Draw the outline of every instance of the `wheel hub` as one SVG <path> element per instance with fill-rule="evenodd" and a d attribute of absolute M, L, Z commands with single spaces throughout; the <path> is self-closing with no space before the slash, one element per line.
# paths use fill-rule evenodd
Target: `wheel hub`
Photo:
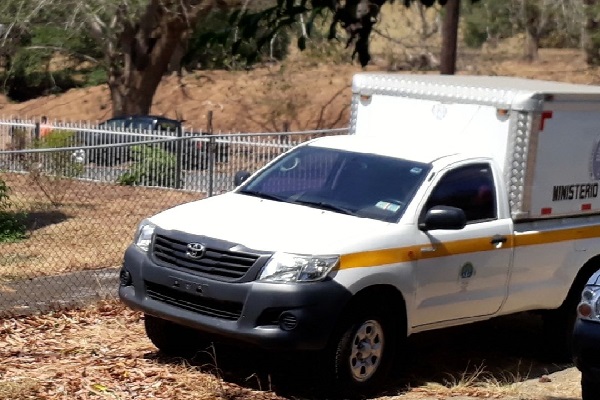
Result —
<path fill-rule="evenodd" d="M 381 358 L 384 344 L 384 340 L 383 329 L 379 322 L 372 320 L 367 320 L 357 330 L 353 339 L 349 362 L 352 375 L 356 381 L 363 382 L 371 378 L 377 370 L 381 362 Z"/>

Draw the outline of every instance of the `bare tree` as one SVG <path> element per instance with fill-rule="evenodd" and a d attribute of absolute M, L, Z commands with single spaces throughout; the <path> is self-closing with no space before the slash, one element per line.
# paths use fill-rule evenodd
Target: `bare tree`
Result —
<path fill-rule="evenodd" d="M 104 51 L 104 59 L 108 72 L 108 84 L 110 89 L 114 115 L 135 114 L 147 114 L 150 110 L 155 92 L 163 76 L 173 61 L 174 54 L 181 55 L 181 45 L 189 36 L 199 19 L 208 15 L 214 8 L 228 8 L 233 2 L 227 3 L 223 0 L 151 0 L 139 2 L 136 7 L 134 2 L 122 1 L 113 11 L 111 6 L 115 1 L 100 2 L 94 7 L 87 2 L 82 13 L 85 17 L 85 23 L 93 38 L 100 44 Z"/>
<path fill-rule="evenodd" d="M 564 21 L 564 13 L 569 9 L 566 5 L 570 0 L 519 0 L 519 21 L 525 32 L 525 45 L 523 53 L 524 58 L 529 61 L 534 61 L 538 59 L 538 52 L 540 45 L 540 41 L 550 33 L 561 25 L 561 21 Z"/>

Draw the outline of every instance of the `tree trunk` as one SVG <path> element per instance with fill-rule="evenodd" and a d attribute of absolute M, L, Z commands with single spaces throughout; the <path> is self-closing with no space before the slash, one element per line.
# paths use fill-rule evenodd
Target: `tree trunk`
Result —
<path fill-rule="evenodd" d="M 539 48 L 540 38 L 532 31 L 531 27 L 526 27 L 525 48 L 525 52 L 524 57 L 526 61 L 532 62 L 538 60 L 539 56 Z"/>
<path fill-rule="evenodd" d="M 598 0 L 584 0 L 584 9 L 586 21 L 585 26 L 584 48 L 586 57 L 586 61 L 588 65 L 595 66 L 600 65 L 600 34 L 599 30 L 600 24 L 600 6 Z"/>
<path fill-rule="evenodd" d="M 457 45 L 458 30 L 460 7 L 460 0 L 448 0 L 445 7 L 445 12 L 442 29 L 442 44 L 440 62 L 440 74 L 454 75 L 456 71 Z"/>
<path fill-rule="evenodd" d="M 124 63 L 112 63 L 109 72 L 109 86 L 113 103 L 113 116 L 130 115 L 142 115 L 150 113 L 153 97 L 162 79 L 163 75 L 167 70 L 174 52 L 180 42 L 182 28 L 175 28 L 169 25 L 169 21 L 159 21 L 157 25 L 148 29 L 138 25 L 130 29 L 125 29 L 119 40 L 123 53 Z"/>
<path fill-rule="evenodd" d="M 113 107 L 113 116 L 150 114 L 154 95 L 164 75 L 169 69 L 170 63 L 179 64 L 182 55 L 176 51 L 182 47 L 199 18 L 207 16 L 214 7 L 225 8 L 228 4 L 220 0 L 150 0 L 143 13 L 137 21 L 132 22 L 127 7 L 122 7 L 115 16 L 122 28 L 118 36 L 106 43 L 105 59 L 108 65 L 108 81 Z M 100 31 L 96 28 L 96 38 Z M 230 0 L 232 4 L 238 0 Z"/>

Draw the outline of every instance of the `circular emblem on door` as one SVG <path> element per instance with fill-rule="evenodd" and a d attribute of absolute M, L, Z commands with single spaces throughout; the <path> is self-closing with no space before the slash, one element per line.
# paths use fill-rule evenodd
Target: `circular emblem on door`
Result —
<path fill-rule="evenodd" d="M 475 271 L 473 264 L 469 262 L 466 262 L 462 267 L 460 272 L 460 276 L 462 279 L 466 279 L 470 278 L 474 275 Z"/>
<path fill-rule="evenodd" d="M 186 250 L 186 254 L 189 258 L 194 259 L 199 259 L 203 257 L 205 255 L 206 251 L 206 247 L 204 244 L 200 243 L 189 243 L 187 246 Z"/>

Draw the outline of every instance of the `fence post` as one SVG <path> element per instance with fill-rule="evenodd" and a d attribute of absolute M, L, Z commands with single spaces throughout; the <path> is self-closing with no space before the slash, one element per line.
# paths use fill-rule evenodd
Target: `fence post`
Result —
<path fill-rule="evenodd" d="M 32 138 L 36 141 L 40 139 L 40 122 L 38 121 L 39 122 L 35 122 L 34 133 L 34 138 Z"/>
<path fill-rule="evenodd" d="M 183 149 L 184 147 L 182 139 L 183 135 L 183 127 L 180 123 L 176 128 L 175 132 L 178 139 L 175 142 L 175 154 L 176 158 L 175 165 L 175 188 L 180 190 L 183 186 L 183 183 L 185 179 L 183 175 L 183 170 L 182 166 L 183 160 Z"/>
<path fill-rule="evenodd" d="M 283 130 L 284 134 L 280 136 L 279 144 L 281 145 L 282 143 L 286 145 L 284 149 L 280 149 L 280 154 L 283 153 L 289 149 L 290 141 L 290 136 L 287 134 L 290 130 L 290 125 L 289 121 L 284 121 L 283 126 Z"/>
<path fill-rule="evenodd" d="M 208 163 L 208 180 L 209 178 L 208 187 L 208 197 L 213 196 L 214 192 L 214 173 L 215 165 L 214 160 L 215 140 L 212 136 L 213 132 L 213 123 L 212 125 L 213 113 L 211 109 L 207 113 L 207 129 L 206 134 L 211 136 L 210 137 L 208 144 L 207 165 Z"/>

